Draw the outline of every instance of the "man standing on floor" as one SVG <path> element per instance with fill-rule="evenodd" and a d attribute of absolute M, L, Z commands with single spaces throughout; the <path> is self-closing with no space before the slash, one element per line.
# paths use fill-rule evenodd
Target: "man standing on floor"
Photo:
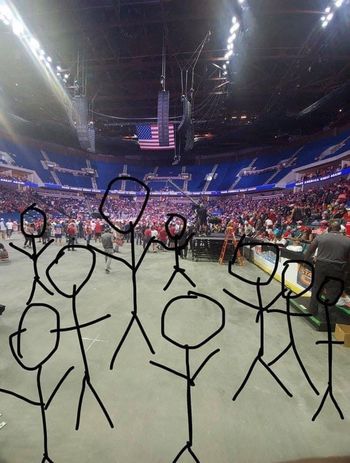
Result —
<path fill-rule="evenodd" d="M 105 260 L 106 266 L 105 271 L 108 275 L 110 273 L 111 265 L 111 259 L 110 255 L 114 254 L 113 253 L 113 235 L 110 228 L 107 228 L 103 233 L 101 237 L 102 247 L 103 245 L 104 251 L 110 256 L 105 256 Z"/>
<path fill-rule="evenodd" d="M 317 255 L 315 265 L 315 278 L 312 290 L 312 294 L 310 303 L 309 312 L 315 315 L 318 313 L 318 307 L 317 294 L 326 277 L 338 278 L 344 281 L 345 275 L 345 269 L 350 257 L 350 239 L 341 233 L 341 227 L 338 221 L 331 222 L 327 233 L 318 236 L 313 240 L 305 254 L 305 259 L 310 259 L 314 254 L 317 248 Z M 335 322 L 335 306 L 330 307 L 331 322 Z M 328 287 L 326 293 L 333 293 L 333 291 L 337 292 L 338 288 Z M 327 298 L 333 300 L 333 294 L 327 294 Z M 320 316 L 321 320 L 324 321 L 325 314 L 323 312 Z"/>

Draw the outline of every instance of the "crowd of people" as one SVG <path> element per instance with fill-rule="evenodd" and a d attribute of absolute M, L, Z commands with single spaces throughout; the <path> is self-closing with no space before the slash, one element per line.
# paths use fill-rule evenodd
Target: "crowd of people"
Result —
<path fill-rule="evenodd" d="M 201 198 L 197 205 L 187 198 L 151 198 L 135 231 L 138 244 L 144 244 L 150 236 L 162 237 L 165 241 L 165 224 L 168 213 L 179 213 L 187 219 L 189 229 L 201 234 L 225 233 L 228 226 L 233 227 L 238 236 L 244 233 L 248 236 L 276 242 L 286 246 L 295 244 L 295 241 L 307 243 L 315 236 L 326 232 L 329 221 L 335 219 L 340 221 L 346 234 L 350 236 L 350 183 L 346 180 L 338 180 L 326 186 L 322 185 L 297 192 L 285 191 L 265 196 L 240 195 L 215 198 Z M 12 233 L 18 230 L 18 214 L 34 202 L 46 212 L 48 219 L 48 227 L 43 239 L 55 238 L 57 245 L 62 245 L 71 233 L 76 240 L 99 241 L 104 228 L 105 223 L 98 215 L 98 208 L 101 201 L 100 195 L 82 194 L 73 197 L 60 194 L 51 195 L 31 189 L 16 191 L 12 188 L 0 186 L 0 219 L 2 215 L 11 216 L 9 220 L 0 220 L 0 238 L 9 239 Z M 104 211 L 120 230 L 138 215 L 143 203 L 143 197 L 132 198 L 115 196 L 108 199 L 105 204 Z M 115 237 L 118 242 L 122 242 L 123 235 Z M 33 226 L 40 226 L 39 222 Z"/>

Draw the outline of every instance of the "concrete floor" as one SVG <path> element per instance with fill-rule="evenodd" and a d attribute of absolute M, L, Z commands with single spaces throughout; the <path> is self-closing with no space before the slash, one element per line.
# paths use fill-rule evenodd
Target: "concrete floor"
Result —
<path fill-rule="evenodd" d="M 115 429 L 110 429 L 92 393 L 87 389 L 83 405 L 80 430 L 76 432 L 74 427 L 83 369 L 76 332 L 62 333 L 59 349 L 43 368 L 43 393 L 47 398 L 66 369 L 73 365 L 75 369 L 63 385 L 47 413 L 50 456 L 57 463 L 101 463 L 170 463 L 187 441 L 186 384 L 182 379 L 148 364 L 151 359 L 185 372 L 184 352 L 163 339 L 160 334 L 160 317 L 165 304 L 173 297 L 186 293 L 191 287 L 179 276 L 167 292 L 161 290 L 173 270 L 174 256 L 170 253 L 148 253 L 139 274 L 139 315 L 157 353 L 152 356 L 135 325 L 117 359 L 114 371 L 108 370 L 111 357 L 130 319 L 132 289 L 129 271 L 118 263 L 113 263 L 111 274 L 105 275 L 103 258 L 98 256 L 96 270 L 91 280 L 78 296 L 77 304 L 80 321 L 87 322 L 110 312 L 113 318 L 83 329 L 83 335 L 93 384 L 108 409 L 115 424 Z M 226 287 L 247 300 L 255 301 L 254 291 L 228 275 L 226 265 L 188 261 L 183 262 L 186 271 L 197 283 L 197 290 L 218 299 L 226 308 L 226 328 L 203 347 L 190 354 L 193 371 L 212 350 L 220 348 L 220 352 L 211 359 L 196 380 L 196 387 L 192 389 L 193 407 L 193 449 L 202 463 L 252 463 L 277 462 L 309 457 L 350 455 L 350 349 L 334 346 L 334 392 L 346 419 L 342 422 L 329 399 L 316 422 L 310 421 L 320 402 L 308 385 L 290 352 L 273 369 L 295 395 L 288 398 L 262 366 L 257 365 L 250 380 L 235 403 L 231 400 L 258 351 L 259 334 L 255 311 L 242 307 L 223 293 L 222 288 Z M 31 287 L 31 264 L 21 255 L 11 250 L 11 263 L 0 265 L 0 302 L 8 306 L 0 321 L 0 386 L 37 400 L 35 373 L 25 371 L 15 362 L 9 349 L 8 336 L 15 331 Z M 0 413 L 7 424 L 0 432 L 0 463 L 38 463 L 42 457 L 42 439 L 40 410 L 11 396 L 0 394 Z M 294 319 L 295 335 L 300 354 L 312 378 L 322 394 L 327 386 L 327 367 L 326 346 L 315 346 L 315 340 L 327 338 L 325 334 L 315 332 L 303 319 Z M 204 303 L 201 323 L 188 317 L 184 310 L 171 319 L 176 335 L 199 337 L 201 332 L 216 326 L 215 313 Z M 286 320 L 283 315 L 271 314 L 266 317 L 266 359 L 270 360 L 288 344 Z M 56 276 L 64 284 L 70 285 L 84 276 L 87 259 L 84 250 L 68 255 L 65 265 L 58 270 Z M 47 302 L 59 310 L 62 327 L 73 324 L 70 301 L 57 295 L 51 297 L 38 289 L 34 302 Z M 26 344 L 26 357 L 37 358 L 47 349 L 47 334 L 44 323 L 30 325 L 33 335 L 31 345 Z M 39 268 L 41 272 L 53 259 L 59 248 L 54 245 L 42 256 Z M 274 282 L 263 293 L 267 302 L 278 291 L 278 283 Z M 243 274 L 254 276 L 260 271 L 247 263 L 241 270 Z M 131 249 L 126 244 L 120 253 L 127 258 Z M 193 461 L 187 452 L 179 462 Z"/>

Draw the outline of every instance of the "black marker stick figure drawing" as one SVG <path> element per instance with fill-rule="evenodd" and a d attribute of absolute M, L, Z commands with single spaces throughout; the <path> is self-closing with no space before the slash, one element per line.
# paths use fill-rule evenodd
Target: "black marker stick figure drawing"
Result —
<path fill-rule="evenodd" d="M 199 460 L 192 448 L 193 442 L 192 398 L 192 389 L 195 385 L 195 381 L 199 374 L 211 358 L 221 350 L 217 349 L 210 353 L 196 370 L 193 374 L 191 371 L 190 356 L 190 351 L 200 348 L 222 331 L 225 325 L 225 311 L 223 306 L 216 300 L 206 295 L 191 291 L 186 295 L 179 296 L 170 300 L 165 307 L 162 314 L 161 323 L 161 334 L 167 341 L 185 351 L 185 363 L 186 373 L 179 372 L 167 366 L 151 361 L 150 362 L 152 365 L 165 370 L 185 380 L 186 380 L 187 413 L 188 423 L 188 439 L 186 443 L 181 449 L 173 461 L 173 463 L 177 462 L 184 452 L 188 451 L 195 462 L 199 463 Z M 210 302 L 213 308 L 217 313 L 217 327 L 194 344 L 188 338 L 186 341 L 180 340 L 172 335 L 166 319 L 170 311 L 176 311 L 179 307 L 177 303 L 182 300 L 187 300 L 191 301 L 192 305 L 196 302 L 201 305 L 206 301 Z"/>
<path fill-rule="evenodd" d="M 168 218 L 165 224 L 166 233 L 167 233 L 169 240 L 174 242 L 174 248 L 168 247 L 162 241 L 154 240 L 158 243 L 164 248 L 170 251 L 174 251 L 175 255 L 175 261 L 174 270 L 168 281 L 162 290 L 166 291 L 169 287 L 173 280 L 178 273 L 184 277 L 189 283 L 192 287 L 196 287 L 196 284 L 192 280 L 186 273 L 185 269 L 180 267 L 179 259 L 181 250 L 186 248 L 189 242 L 194 235 L 194 233 L 190 234 L 182 245 L 179 244 L 181 240 L 186 231 L 187 221 L 185 217 L 176 213 L 167 214 Z M 170 223 L 175 219 L 180 219 L 182 222 L 182 227 L 178 233 L 173 234 L 170 229 Z"/>
<path fill-rule="evenodd" d="M 144 183 L 136 178 L 122 175 L 117 177 L 110 182 L 104 194 L 103 198 L 99 207 L 99 211 L 101 215 L 111 228 L 120 233 L 125 235 L 130 234 L 131 254 L 131 264 L 124 259 L 116 256 L 107 254 L 99 249 L 89 246 L 89 248 L 122 262 L 132 271 L 132 302 L 131 319 L 112 357 L 110 364 L 110 369 L 113 369 L 117 357 L 135 321 L 151 353 L 156 354 L 150 340 L 140 320 L 138 313 L 137 284 L 137 273 L 148 250 L 154 241 L 152 238 L 148 243 L 138 261 L 136 261 L 135 246 L 136 246 L 135 237 L 135 228 L 140 220 L 147 205 L 150 193 L 149 187 Z M 127 181 L 136 183 L 137 187 L 141 186 L 145 193 L 144 199 L 138 215 L 134 221 L 130 221 L 126 229 L 121 229 L 111 220 L 110 215 L 106 213 L 105 208 L 109 193 L 113 190 L 113 185 L 119 181 Z"/>
<path fill-rule="evenodd" d="M 76 331 L 84 368 L 84 373 L 81 391 L 79 399 L 75 429 L 78 430 L 80 425 L 81 410 L 86 388 L 89 388 L 103 412 L 111 428 L 115 427 L 102 401 L 92 384 L 90 374 L 88 362 L 82 336 L 82 329 L 100 322 L 110 317 L 112 315 L 108 314 L 92 321 L 80 325 L 76 304 L 77 296 L 92 276 L 96 263 L 96 254 L 90 249 L 82 245 L 68 245 L 62 248 L 58 253 L 55 260 L 49 265 L 46 271 L 47 277 L 50 282 L 57 292 L 64 297 L 72 300 L 72 310 L 74 322 L 74 325 L 70 327 L 60 328 L 60 332 Z M 74 283 L 70 292 L 66 292 L 60 288 L 58 284 L 53 279 L 50 273 L 59 262 L 65 254 L 65 250 L 70 251 L 74 247 L 74 249 L 81 249 L 87 251 L 91 254 L 91 265 L 86 277 L 78 286 Z"/>
<path fill-rule="evenodd" d="M 245 386 L 248 381 L 250 376 L 258 362 L 265 368 L 289 397 L 292 397 L 292 394 L 273 371 L 263 358 L 264 354 L 265 321 L 264 317 L 270 307 L 277 301 L 281 294 L 279 294 L 268 304 L 264 306 L 262 299 L 262 287 L 269 285 L 273 278 L 277 270 L 279 255 L 279 249 L 277 245 L 270 243 L 251 242 L 244 244 L 245 236 L 243 235 L 237 245 L 232 258 L 228 266 L 228 270 L 231 275 L 247 284 L 256 287 L 258 305 L 255 305 L 241 299 L 231 292 L 226 289 L 222 290 L 231 297 L 242 304 L 258 311 L 255 322 L 260 324 L 260 345 L 258 353 L 251 365 L 246 376 L 238 390 L 234 395 L 232 400 L 235 401 Z M 232 270 L 234 264 L 237 260 L 242 252 L 244 246 L 252 247 L 253 246 L 259 246 L 272 250 L 275 255 L 275 259 L 273 268 L 268 278 L 265 282 L 262 282 L 260 276 L 254 281 L 245 278 Z"/>
<path fill-rule="evenodd" d="M 316 345 L 327 344 L 328 348 L 328 385 L 321 401 L 319 407 L 312 418 L 314 422 L 321 411 L 328 396 L 329 396 L 338 412 L 341 419 L 345 418 L 333 394 L 333 344 L 344 344 L 344 341 L 332 341 L 332 332 L 330 312 L 330 307 L 334 305 L 342 294 L 344 290 L 344 283 L 341 279 L 333 277 L 326 277 L 317 294 L 317 301 L 324 306 L 327 328 L 327 341 L 317 341 Z"/>
<path fill-rule="evenodd" d="M 54 389 L 49 398 L 45 402 L 42 387 L 42 373 L 43 365 L 51 358 L 58 348 L 60 339 L 60 317 L 58 311 L 52 306 L 45 304 L 36 304 L 34 303 L 27 306 L 20 319 L 18 330 L 14 333 L 10 335 L 9 340 L 10 348 L 14 358 L 21 367 L 28 371 L 37 371 L 36 378 L 38 396 L 38 400 L 35 401 L 9 390 L 4 389 L 0 389 L 0 393 L 2 393 L 14 396 L 32 405 L 40 407 L 42 423 L 43 441 L 43 454 L 42 463 L 53 463 L 53 460 L 49 457 L 48 442 L 48 432 L 47 427 L 46 412 L 55 396 L 65 380 L 74 368 L 73 366 L 68 369 L 62 377 Z M 39 310 L 42 311 L 41 318 L 45 318 L 49 314 L 53 314 L 55 321 L 54 325 L 55 329 L 49 331 L 53 334 L 53 346 L 40 361 L 32 365 L 28 365 L 29 359 L 23 360 L 23 355 L 17 349 L 21 342 L 21 338 L 23 334 L 31 336 L 31 331 L 23 327 L 26 319 L 31 312 Z M 17 342 L 13 343 L 15 338 L 17 338 Z M 15 344 L 17 348 L 13 345 Z"/>
<path fill-rule="evenodd" d="M 286 301 L 286 311 L 278 310 L 268 310 L 269 313 L 276 312 L 286 314 L 287 319 L 288 331 L 290 340 L 286 348 L 271 361 L 267 364 L 271 366 L 276 363 L 291 349 L 306 379 L 317 396 L 319 392 L 310 377 L 302 361 L 297 349 L 293 332 L 292 321 L 292 317 L 299 316 L 309 317 L 313 314 L 295 313 L 290 312 L 290 304 L 291 300 L 300 297 L 306 293 L 312 288 L 314 281 L 314 267 L 309 263 L 302 260 L 288 260 L 284 263 L 284 267 L 282 272 L 281 285 L 282 289 L 281 294 L 282 298 Z M 291 265 L 296 265 L 308 267 L 311 275 L 311 280 L 308 286 L 298 293 L 294 293 L 290 290 L 288 288 L 286 284 L 286 273 Z"/>
<path fill-rule="evenodd" d="M 39 275 L 37 262 L 39 258 L 44 252 L 54 241 L 53 239 L 48 241 L 39 251 L 37 251 L 36 244 L 36 239 L 41 237 L 44 235 L 47 223 L 46 215 L 44 211 L 35 206 L 37 205 L 33 204 L 26 208 L 21 214 L 20 220 L 21 222 L 21 230 L 24 236 L 31 241 L 32 245 L 32 254 L 22 249 L 11 242 L 9 245 L 10 246 L 28 257 L 33 263 L 33 269 L 34 275 L 32 287 L 30 295 L 26 303 L 28 305 L 31 303 L 34 297 L 36 286 L 39 285 L 44 289 L 44 291 L 51 295 L 54 295 L 42 282 Z M 33 234 L 29 234 L 26 229 L 25 220 L 26 215 L 31 213 L 35 213 L 41 217 L 43 221 L 42 228 L 36 234 L 33 230 Z"/>

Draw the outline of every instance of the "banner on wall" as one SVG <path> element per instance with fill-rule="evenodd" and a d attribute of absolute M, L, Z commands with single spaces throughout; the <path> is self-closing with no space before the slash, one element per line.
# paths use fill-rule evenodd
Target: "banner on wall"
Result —
<path fill-rule="evenodd" d="M 291 263 L 286 274 L 286 284 L 293 292 L 298 293 L 302 291 L 310 285 L 312 276 L 308 267 L 295 263 Z M 273 250 L 264 250 L 262 246 L 255 246 L 253 249 L 253 262 L 263 270 L 270 274 L 272 273 L 275 263 L 276 256 Z M 282 275 L 282 271 L 285 269 L 284 264 L 288 259 L 280 255 L 274 279 L 281 281 Z M 308 291 L 303 297 L 311 297 L 311 291 Z"/>

